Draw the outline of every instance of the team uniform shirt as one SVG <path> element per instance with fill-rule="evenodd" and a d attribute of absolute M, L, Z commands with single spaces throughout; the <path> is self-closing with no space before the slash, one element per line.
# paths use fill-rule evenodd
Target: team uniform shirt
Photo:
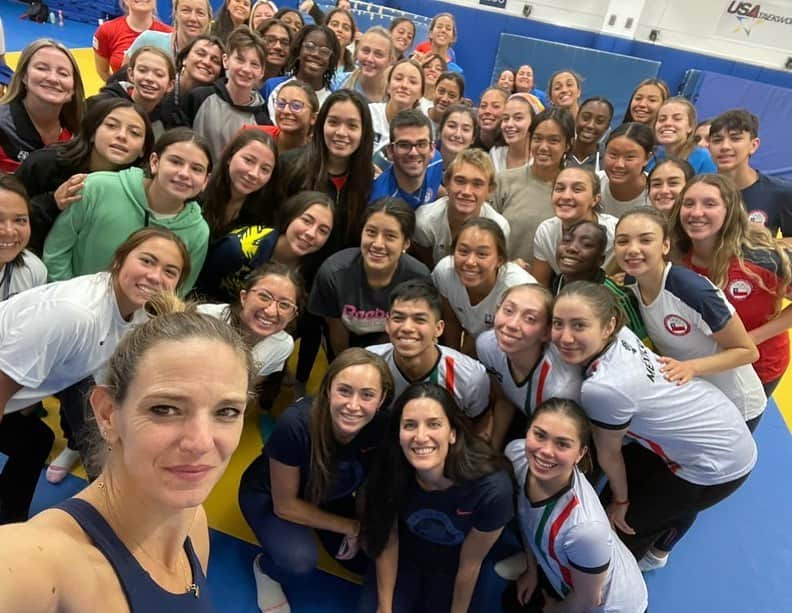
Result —
<path fill-rule="evenodd" d="M 647 349 L 631 331 L 624 326 L 614 340 L 586 369 L 581 390 L 581 404 L 592 423 L 601 428 L 619 430 L 627 428 L 627 435 L 662 459 L 673 474 L 691 483 L 704 486 L 728 483 L 747 475 L 756 463 L 757 448 L 739 410 L 719 389 L 706 381 L 696 378 L 683 385 L 667 381 L 660 371 L 662 365 L 658 355 Z"/>
<path fill-rule="evenodd" d="M 117 72 L 123 64 L 125 52 L 129 49 L 138 36 L 142 33 L 131 28 L 126 21 L 126 16 L 121 16 L 103 23 L 95 32 L 92 45 L 95 52 L 98 56 L 108 60 L 111 74 Z M 171 27 L 159 21 L 154 19 L 148 29 L 153 31 L 171 33 Z"/>
<path fill-rule="evenodd" d="M 747 330 L 752 330 L 764 324 L 775 316 L 778 300 L 776 292 L 782 282 L 780 259 L 774 251 L 756 250 L 744 250 L 743 267 L 735 256 L 727 268 L 724 294 L 743 322 Z M 757 345 L 761 357 L 752 365 L 763 384 L 774 381 L 782 376 L 790 361 L 789 334 L 785 331 Z M 693 265 L 688 254 L 684 260 L 685 265 L 701 275 L 709 277 L 709 270 Z"/>
<path fill-rule="evenodd" d="M 555 274 L 560 274 L 556 256 L 557 248 L 561 240 L 563 232 L 563 223 L 558 217 L 553 217 L 542 222 L 537 229 L 534 238 L 534 245 L 533 250 L 535 259 L 543 261 L 550 265 Z M 616 225 L 619 219 L 603 212 L 597 215 L 596 223 L 605 227 L 607 235 L 607 243 L 605 253 L 605 266 L 612 260 Z"/>
<path fill-rule="evenodd" d="M 497 175 L 495 193 L 491 200 L 492 207 L 507 219 L 513 236 L 519 239 L 510 241 L 508 252 L 510 260 L 521 258 L 527 262 L 531 262 L 533 258 L 534 235 L 541 222 L 555 216 L 551 201 L 552 182 L 545 182 L 535 178 L 529 165 L 503 171 Z"/>
<path fill-rule="evenodd" d="M 134 326 L 146 320 L 146 316 L 142 309 L 137 311 L 129 322 L 121 317 L 110 274 L 104 272 L 45 285 L 22 292 L 0 304 L 0 371 L 22 386 L 7 402 L 5 412 L 10 413 L 27 407 L 70 386 L 87 377 L 102 370 L 124 334 Z"/>
<path fill-rule="evenodd" d="M 490 382 L 484 366 L 478 361 L 453 349 L 440 345 L 435 345 L 439 352 L 437 360 L 430 371 L 419 379 L 411 380 L 401 371 L 395 360 L 393 343 L 387 343 L 367 347 L 368 350 L 382 357 L 391 371 L 394 381 L 394 398 L 398 397 L 410 384 L 422 382 L 430 382 L 445 388 L 455 399 L 458 405 L 467 416 L 474 418 L 483 413 L 489 407 Z"/>
<path fill-rule="evenodd" d="M 25 290 L 46 284 L 47 280 L 47 269 L 41 260 L 28 250 L 22 250 L 22 263 L 16 265 L 6 264 L 0 267 L 0 302 L 4 301 Z"/>
<path fill-rule="evenodd" d="M 464 540 L 472 528 L 486 533 L 500 529 L 514 517 L 512 482 L 506 471 L 501 470 L 468 482 L 456 483 L 444 490 L 424 491 L 413 478 L 408 492 L 406 505 L 399 512 L 399 562 L 422 571 L 455 576 L 458 569 L 460 553 Z"/>
<path fill-rule="evenodd" d="M 256 468 L 260 471 L 255 477 L 256 487 L 266 492 L 271 492 L 271 485 L 268 459 L 273 459 L 285 465 L 299 468 L 300 475 L 298 497 L 303 499 L 310 475 L 311 459 L 311 422 L 312 398 L 304 397 L 291 406 L 279 417 L 262 453 L 267 460 L 260 463 Z M 377 412 L 369 423 L 348 443 L 344 444 L 335 441 L 334 460 L 331 477 L 323 502 L 328 502 L 350 496 L 364 483 L 376 450 L 386 436 L 387 418 L 383 412 Z"/>
<path fill-rule="evenodd" d="M 293 351 L 294 345 L 293 339 L 286 331 L 280 331 L 258 341 L 251 349 L 254 364 L 258 377 L 264 377 L 283 370 L 286 361 Z M 231 320 L 230 308 L 228 304 L 202 304 L 197 307 L 198 312 L 209 315 L 230 324 Z"/>
<path fill-rule="evenodd" d="M 308 310 L 315 315 L 324 317 L 340 319 L 350 334 L 350 346 L 364 346 L 381 342 L 388 313 L 390 292 L 400 283 L 412 279 L 420 279 L 429 280 L 430 274 L 428 268 L 410 255 L 401 255 L 390 285 L 379 288 L 369 287 L 364 267 L 360 248 L 349 248 L 336 253 L 325 261 L 319 269 L 310 296 Z"/>
<path fill-rule="evenodd" d="M 618 200 L 614 197 L 610 189 L 608 176 L 603 173 L 600 175 L 601 183 L 601 207 L 603 212 L 613 216 L 618 219 L 626 212 L 634 207 L 643 206 L 652 206 L 648 198 L 648 194 L 647 190 L 642 190 L 640 194 L 631 200 L 626 201 Z"/>
<path fill-rule="evenodd" d="M 722 291 L 705 278 L 686 268 L 668 263 L 665 270 L 661 292 L 650 305 L 643 304 L 637 283 L 631 283 L 630 287 L 637 297 L 644 323 L 658 353 L 682 361 L 718 354 L 722 349 L 712 335 L 724 328 L 734 315 L 734 309 L 725 298 Z M 761 382 L 751 365 L 747 364 L 719 373 L 702 377 L 718 387 L 743 413 L 746 421 L 763 413 L 766 399 Z"/>
<path fill-rule="evenodd" d="M 494 330 L 489 330 L 479 335 L 476 340 L 476 350 L 478 358 L 488 371 L 498 382 L 505 396 L 526 416 L 530 416 L 536 407 L 544 401 L 552 397 L 572 399 L 579 402 L 582 379 L 580 368 L 569 365 L 563 361 L 554 345 L 547 345 L 543 353 L 529 375 L 522 381 L 516 381 L 513 376 L 508 356 L 499 348 Z"/>
<path fill-rule="evenodd" d="M 742 196 L 750 221 L 764 224 L 771 232 L 775 236 L 780 228 L 782 236 L 787 237 L 792 236 L 792 182 L 783 178 L 765 175 L 757 171 L 758 178 L 756 182 L 741 190 Z"/>
<path fill-rule="evenodd" d="M 44 148 L 45 144 L 27 112 L 21 98 L 5 104 L 0 104 L 0 172 L 13 173 L 27 158 L 32 152 Z M 70 140 L 73 135 L 63 126 L 56 142 L 62 142 Z"/>
<path fill-rule="evenodd" d="M 691 152 L 686 159 L 693 169 L 695 174 L 712 173 L 717 173 L 717 167 L 712 158 L 709 150 L 700 146 L 696 146 Z M 649 173 L 657 165 L 668 157 L 663 146 L 659 146 L 655 150 L 654 154 L 645 167 L 645 172 Z"/>
<path fill-rule="evenodd" d="M 416 226 L 413 238 L 415 243 L 423 247 L 432 249 L 433 264 L 437 264 L 443 257 L 451 254 L 451 247 L 453 239 L 448 219 L 448 197 L 446 196 L 416 209 Z M 486 202 L 484 202 L 477 217 L 490 219 L 498 224 L 503 231 L 508 243 L 510 236 L 510 229 L 509 222 Z"/>
<path fill-rule="evenodd" d="M 435 152 L 427 167 L 421 187 L 416 191 L 411 193 L 404 190 L 399 186 L 392 163 L 373 181 L 369 204 L 383 197 L 390 197 L 401 198 L 415 210 L 437 199 L 437 194 L 442 182 L 443 168 L 443 161 L 439 151 Z"/>
<path fill-rule="evenodd" d="M 499 268 L 494 288 L 485 298 L 475 305 L 471 305 L 469 295 L 454 267 L 453 255 L 442 258 L 432 273 L 432 279 L 439 292 L 446 299 L 453 309 L 459 322 L 467 333 L 475 337 L 493 326 L 494 316 L 498 301 L 505 290 L 516 285 L 537 282 L 532 276 L 519 266 L 511 262 L 506 263 Z"/>
<path fill-rule="evenodd" d="M 612 529 L 596 492 L 582 473 L 575 467 L 569 484 L 552 497 L 533 503 L 527 496 L 528 461 L 526 457 L 524 440 L 516 440 L 507 446 L 505 453 L 513 465 L 518 486 L 517 513 L 522 539 L 528 545 L 558 595 L 563 598 L 574 590 L 571 573 L 573 568 L 581 573 L 598 574 L 606 571 L 606 578 L 601 591 L 601 602 L 597 607 L 586 609 L 587 613 L 643 613 L 648 605 L 648 595 L 646 586 L 634 557 Z"/>

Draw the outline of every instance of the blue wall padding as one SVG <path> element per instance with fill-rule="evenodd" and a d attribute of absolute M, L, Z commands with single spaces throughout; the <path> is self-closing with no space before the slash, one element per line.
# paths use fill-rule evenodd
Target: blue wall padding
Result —
<path fill-rule="evenodd" d="M 351 12 L 354 18 L 356 26 L 359 32 L 364 32 L 373 26 L 383 26 L 388 30 L 392 20 L 396 17 L 400 17 L 405 16 L 411 19 L 416 26 L 416 41 L 425 40 L 428 36 L 430 18 L 419 14 L 410 13 L 384 6 L 371 10 L 364 8 L 357 8 L 365 6 L 352 2 L 352 7 Z M 318 5 L 326 15 L 335 7 L 334 3 L 330 4 L 319 2 Z M 304 16 L 306 23 L 314 21 L 308 16 Z"/>
<path fill-rule="evenodd" d="M 752 159 L 752 165 L 767 174 L 782 176 L 792 179 L 792 132 L 789 126 L 789 119 L 792 115 L 792 90 L 726 75 L 705 71 L 691 70 L 683 84 L 683 94 L 694 102 L 700 119 L 712 118 L 725 110 L 733 108 L 746 108 L 758 116 L 760 123 L 760 147 Z"/>
<path fill-rule="evenodd" d="M 655 77 L 660 67 L 659 62 L 651 61 L 614 53 L 509 34 L 501 34 L 499 47 L 494 62 L 493 74 L 497 75 L 505 67 L 517 68 L 520 64 L 529 63 L 533 66 L 536 77 L 536 86 L 540 89 L 545 89 L 550 76 L 558 70 L 570 68 L 584 76 L 583 91 L 583 99 L 593 96 L 606 96 L 615 106 L 614 121 L 620 123 L 635 84 L 646 78 Z"/>

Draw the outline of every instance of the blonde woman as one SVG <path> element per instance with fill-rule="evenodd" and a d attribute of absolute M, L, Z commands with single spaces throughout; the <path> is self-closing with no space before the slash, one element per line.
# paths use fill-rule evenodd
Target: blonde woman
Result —
<path fill-rule="evenodd" d="M 155 30 L 148 30 L 140 34 L 125 53 L 124 63 L 126 64 L 136 50 L 144 46 L 153 46 L 158 47 L 169 53 L 174 61 L 181 50 L 185 49 L 196 37 L 208 34 L 213 16 L 212 6 L 208 0 L 174 0 L 172 9 L 173 17 L 173 31 L 169 33 Z"/>

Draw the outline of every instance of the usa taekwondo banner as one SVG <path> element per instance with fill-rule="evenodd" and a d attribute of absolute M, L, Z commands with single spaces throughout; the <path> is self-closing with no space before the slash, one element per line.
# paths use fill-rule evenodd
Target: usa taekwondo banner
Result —
<path fill-rule="evenodd" d="M 760 2 L 743 2 L 735 0 L 730 0 L 725 3 L 724 11 L 721 16 L 716 27 L 716 35 L 722 37 L 742 42 L 777 48 L 788 49 L 792 40 L 792 6 L 785 6 Z"/>

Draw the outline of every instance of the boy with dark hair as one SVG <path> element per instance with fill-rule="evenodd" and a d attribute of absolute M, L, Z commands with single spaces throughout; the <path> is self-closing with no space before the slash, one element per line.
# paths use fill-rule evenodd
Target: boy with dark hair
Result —
<path fill-rule="evenodd" d="M 792 237 L 792 182 L 763 174 L 750 166 L 750 157 L 759 149 L 760 141 L 758 136 L 759 122 L 755 115 L 744 109 L 735 109 L 724 112 L 712 121 L 709 135 L 710 141 L 709 146 L 712 157 L 718 168 L 718 173 L 730 177 L 741 192 L 749 218 L 752 222 L 764 224 L 775 236 L 780 228 L 783 237 Z"/>

